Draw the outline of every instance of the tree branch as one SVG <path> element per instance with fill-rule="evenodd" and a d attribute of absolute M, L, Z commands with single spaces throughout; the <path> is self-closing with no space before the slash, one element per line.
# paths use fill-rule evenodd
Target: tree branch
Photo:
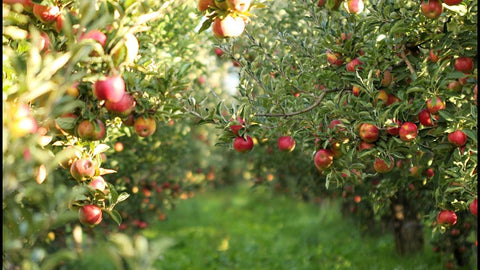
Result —
<path fill-rule="evenodd" d="M 415 71 L 411 63 L 406 56 L 405 52 L 403 49 L 401 53 L 401 58 L 405 61 L 411 73 L 411 74 L 415 74 Z"/>

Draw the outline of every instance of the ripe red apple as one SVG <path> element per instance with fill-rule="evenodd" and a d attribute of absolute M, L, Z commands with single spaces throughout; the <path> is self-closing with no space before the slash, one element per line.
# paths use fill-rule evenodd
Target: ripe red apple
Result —
<path fill-rule="evenodd" d="M 326 0 L 319 0 L 317 4 L 318 7 L 323 7 L 321 6 L 325 5 Z"/>
<path fill-rule="evenodd" d="M 240 153 L 245 153 L 249 152 L 253 149 L 254 145 L 253 139 L 249 136 L 247 135 L 246 139 L 245 139 L 242 137 L 236 137 L 233 142 L 233 146 L 236 151 Z"/>
<path fill-rule="evenodd" d="M 59 16 L 60 14 L 60 10 L 58 6 L 48 6 L 36 4 L 34 2 L 33 7 L 33 13 L 35 17 L 44 23 L 51 23 L 55 21 L 58 15 Z"/>
<path fill-rule="evenodd" d="M 226 0 L 228 8 L 234 11 L 241 12 L 245 12 L 249 9 L 251 2 L 251 0 Z"/>
<path fill-rule="evenodd" d="M 357 14 L 362 12 L 364 8 L 364 4 L 363 0 L 347 0 L 349 1 L 345 2 L 345 8 L 348 13 L 353 14 Z"/>
<path fill-rule="evenodd" d="M 78 181 L 86 181 L 86 180 L 91 178 L 95 175 L 96 171 L 95 165 L 91 160 L 86 158 L 81 158 L 83 159 L 78 159 L 73 162 L 70 168 L 70 172 L 73 178 L 77 180 Z"/>
<path fill-rule="evenodd" d="M 314 163 L 316 167 L 319 171 L 321 171 L 325 169 L 330 167 L 333 163 L 333 154 L 330 150 L 326 149 L 319 149 L 315 154 L 314 159 Z"/>
<path fill-rule="evenodd" d="M 224 53 L 223 50 L 217 47 L 215 49 L 215 53 L 217 57 L 221 57 L 223 54 Z"/>
<path fill-rule="evenodd" d="M 368 143 L 371 143 L 376 141 L 379 137 L 379 129 L 375 125 L 366 123 L 363 123 L 360 127 L 359 134 L 360 138 L 364 141 Z"/>
<path fill-rule="evenodd" d="M 90 39 L 92 39 L 96 41 L 102 45 L 102 47 L 105 47 L 107 39 L 107 36 L 102 32 L 98 30 L 92 30 L 86 33 L 82 33 L 79 38 L 79 41 Z"/>
<path fill-rule="evenodd" d="M 103 192 L 104 193 L 106 193 L 106 190 L 107 184 L 105 180 L 102 176 L 94 176 L 89 184 L 92 188 L 97 189 Z"/>
<path fill-rule="evenodd" d="M 234 135 L 239 136 L 239 132 L 243 127 L 243 125 L 231 125 L 230 128 L 231 131 Z"/>
<path fill-rule="evenodd" d="M 328 51 L 326 53 L 327 57 L 327 61 L 333 66 L 341 66 L 343 63 L 342 55 L 339 53 L 335 53 Z"/>
<path fill-rule="evenodd" d="M 358 97 L 360 93 L 360 89 L 361 90 L 359 86 L 355 85 L 352 87 L 352 92 L 354 96 Z"/>
<path fill-rule="evenodd" d="M 155 119 L 151 117 L 141 116 L 136 119 L 134 123 L 134 128 L 135 132 L 138 136 L 145 137 L 152 135 L 155 132 L 156 128 L 156 124 Z"/>
<path fill-rule="evenodd" d="M 401 124 L 401 122 L 397 119 L 388 119 L 386 123 L 387 126 L 386 131 L 389 134 L 393 136 L 397 136 L 398 135 Z"/>
<path fill-rule="evenodd" d="M 328 126 L 329 129 L 339 131 L 344 131 L 345 129 L 346 128 L 342 127 L 343 123 L 342 121 L 338 119 L 335 119 L 331 121 Z"/>
<path fill-rule="evenodd" d="M 377 97 L 376 95 L 375 102 L 377 103 L 381 101 L 383 102 L 383 105 L 387 105 L 388 101 L 388 94 L 385 90 L 381 89 L 378 92 Z"/>
<path fill-rule="evenodd" d="M 245 28 L 245 22 L 243 18 L 239 17 L 233 17 L 229 15 L 223 19 L 223 20 L 218 17 L 215 18 L 212 25 L 212 30 L 215 36 L 218 38 L 236 37 L 240 36 L 243 32 Z"/>
<path fill-rule="evenodd" d="M 347 71 L 354 72 L 357 65 L 359 67 L 356 69 L 360 70 L 362 69 L 360 65 L 364 64 L 357 58 L 355 58 L 352 60 L 348 63 L 347 63 L 346 67 Z"/>
<path fill-rule="evenodd" d="M 294 149 L 296 144 L 294 139 L 290 136 L 280 136 L 278 140 L 278 147 L 280 151 L 289 152 L 290 152 Z"/>
<path fill-rule="evenodd" d="M 428 111 L 432 114 L 434 114 L 439 113 L 437 112 L 446 108 L 446 104 L 444 103 L 440 97 L 436 97 L 436 98 L 432 100 L 432 98 L 428 99 L 427 103 L 427 107 Z"/>
<path fill-rule="evenodd" d="M 375 145 L 370 143 L 364 142 L 366 141 L 361 140 L 358 147 L 358 150 L 361 151 L 375 147 Z"/>
<path fill-rule="evenodd" d="M 93 226 L 94 225 L 98 225 L 102 220 L 102 212 L 101 208 L 95 205 L 84 205 L 83 207 L 79 208 L 79 219 L 82 224 Z"/>
<path fill-rule="evenodd" d="M 94 141 L 103 139 L 104 138 L 106 134 L 106 130 L 105 125 L 102 120 L 98 119 L 94 120 L 82 120 L 77 127 L 77 136 L 82 139 L 86 140 L 90 140 Z"/>
<path fill-rule="evenodd" d="M 198 0 L 198 6 L 197 4 L 198 11 L 202 12 L 206 10 L 210 7 L 215 7 L 215 5 L 214 0 Z"/>
<path fill-rule="evenodd" d="M 464 146 L 466 144 L 467 138 L 466 134 L 462 131 L 461 130 L 457 130 L 448 134 L 448 141 L 452 144 L 458 147 Z"/>
<path fill-rule="evenodd" d="M 456 5 L 462 3 L 463 0 L 443 0 L 443 4 L 444 3 L 447 5 Z"/>
<path fill-rule="evenodd" d="M 387 102 L 386 105 L 388 106 L 396 102 L 401 102 L 401 100 L 397 97 L 394 95 L 390 93 L 391 94 L 388 94 Z"/>
<path fill-rule="evenodd" d="M 477 216 L 477 198 L 475 198 L 469 205 L 469 209 L 473 216 L 474 215 L 476 218 Z"/>
<path fill-rule="evenodd" d="M 461 92 L 462 88 L 462 83 L 461 85 L 460 81 L 453 81 L 449 83 L 448 82 L 447 88 L 450 90 L 457 92 Z"/>
<path fill-rule="evenodd" d="M 95 97 L 100 100 L 107 100 L 113 102 L 118 102 L 124 97 L 125 91 L 125 83 L 123 79 L 120 75 L 116 75 L 112 76 L 108 76 L 103 79 L 100 79 L 95 82 L 93 88 Z"/>
<path fill-rule="evenodd" d="M 455 225 L 457 221 L 457 216 L 454 211 L 448 210 L 444 210 L 440 211 L 437 217 L 437 222 L 441 225 L 447 224 L 451 225 Z"/>
<path fill-rule="evenodd" d="M 443 10 L 442 3 L 440 0 L 422 0 L 421 5 L 421 10 L 425 17 L 432 19 L 436 19 L 437 18 L 441 15 Z"/>
<path fill-rule="evenodd" d="M 375 171 L 381 173 L 385 173 L 389 172 L 393 169 L 395 164 L 394 160 L 390 155 L 389 157 L 390 164 L 389 164 L 384 160 L 377 157 L 376 157 L 373 165 Z"/>
<path fill-rule="evenodd" d="M 436 119 L 436 120 L 440 119 L 438 115 L 431 115 L 428 109 L 423 109 L 423 110 L 419 112 L 418 117 L 419 121 L 423 126 L 427 127 L 434 126 L 436 122 L 432 121 L 432 117 Z"/>
<path fill-rule="evenodd" d="M 65 19 L 63 14 L 59 14 L 56 18 L 55 23 L 55 29 L 57 33 L 60 33 L 62 31 L 64 22 Z"/>
<path fill-rule="evenodd" d="M 433 49 L 430 49 L 429 53 L 429 57 L 430 61 L 434 62 L 434 63 L 438 62 L 439 58 L 439 56 L 437 55 Z"/>
<path fill-rule="evenodd" d="M 454 66 L 455 70 L 460 71 L 465 73 L 469 73 L 472 71 L 473 67 L 473 59 L 469 57 L 458 57 L 460 58 L 456 58 L 454 62 Z"/>
<path fill-rule="evenodd" d="M 108 100 L 106 101 L 104 105 L 107 110 L 112 113 L 121 116 L 127 116 L 131 114 L 135 108 L 136 103 L 134 99 L 129 93 L 125 92 L 122 98 L 117 102 L 112 102 Z"/>
<path fill-rule="evenodd" d="M 424 172 L 423 170 L 423 174 L 429 178 L 432 178 L 435 174 L 433 168 L 430 168 L 426 169 Z"/>
<path fill-rule="evenodd" d="M 400 128 L 399 132 L 399 136 L 402 141 L 408 142 L 412 141 L 416 138 L 418 133 L 418 129 L 416 125 L 414 123 L 410 122 L 405 122 Z"/>

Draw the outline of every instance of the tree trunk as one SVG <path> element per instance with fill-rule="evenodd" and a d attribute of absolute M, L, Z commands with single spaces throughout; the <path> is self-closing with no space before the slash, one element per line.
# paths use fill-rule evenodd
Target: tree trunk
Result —
<path fill-rule="evenodd" d="M 411 254 L 423 250 L 424 244 L 424 238 L 423 225 L 418 217 L 418 213 L 412 208 L 410 203 L 403 194 L 397 194 L 397 197 L 393 198 L 391 206 L 395 244 L 397 253 L 401 255 Z"/>

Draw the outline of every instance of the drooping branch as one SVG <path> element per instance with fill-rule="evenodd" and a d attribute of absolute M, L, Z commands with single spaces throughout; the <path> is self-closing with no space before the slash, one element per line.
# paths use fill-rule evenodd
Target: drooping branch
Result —
<path fill-rule="evenodd" d="M 405 52 L 403 49 L 401 52 L 401 58 L 404 60 L 408 67 L 411 73 L 411 74 L 415 74 L 415 71 L 411 63 L 406 56 Z"/>

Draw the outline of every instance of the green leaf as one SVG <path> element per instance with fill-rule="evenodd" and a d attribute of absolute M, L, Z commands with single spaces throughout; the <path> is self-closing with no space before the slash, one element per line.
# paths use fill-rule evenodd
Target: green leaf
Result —
<path fill-rule="evenodd" d="M 122 223 L 122 218 L 120 214 L 117 210 L 113 210 L 109 211 L 106 211 L 115 222 L 119 225 Z"/>
<path fill-rule="evenodd" d="M 204 21 L 201 27 L 198 31 L 198 33 L 200 33 L 210 28 L 210 27 L 213 22 L 213 18 L 208 18 L 208 19 Z"/>
<path fill-rule="evenodd" d="M 125 192 L 121 192 L 123 193 L 120 193 L 117 199 L 117 202 L 115 203 L 119 203 L 126 200 L 126 199 L 131 195 Z"/>

